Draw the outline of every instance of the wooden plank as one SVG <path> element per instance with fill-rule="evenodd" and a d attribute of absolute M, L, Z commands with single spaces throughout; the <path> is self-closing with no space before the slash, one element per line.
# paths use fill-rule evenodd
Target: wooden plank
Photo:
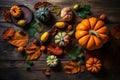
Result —
<path fill-rule="evenodd" d="M 6 61 L 0 61 L 1 64 L 0 69 L 0 70 L 4 69 L 8 69 L 19 70 L 26 70 L 25 66 L 25 64 L 26 66 L 25 61 L 20 61 L 12 60 L 8 60 Z M 34 71 L 39 70 L 37 71 L 43 70 L 47 68 L 49 68 L 46 63 L 46 61 L 38 60 L 37 61 L 33 61 L 34 64 L 31 70 L 33 71 L 36 70 Z M 60 67 L 62 71 L 63 70 L 62 67 L 64 64 L 68 62 L 69 61 L 61 61 L 60 65 L 59 63 L 59 69 Z M 57 67 L 58 67 L 58 66 L 57 65 Z"/>
<path fill-rule="evenodd" d="M 4 30 L 10 27 L 12 27 L 16 29 L 14 30 L 19 30 L 22 28 L 17 27 L 14 25 L 4 22 L 4 20 L 1 14 L 0 15 L 0 65 L 0 80 L 57 80 L 89 80 L 118 80 L 120 79 L 119 72 L 120 71 L 119 64 L 119 55 L 116 51 L 116 50 L 119 46 L 117 46 L 117 48 L 115 48 L 116 46 L 113 47 L 116 49 L 109 48 L 114 51 L 114 56 L 111 57 L 115 60 L 109 60 L 112 61 L 115 63 L 113 64 L 117 66 L 111 70 L 110 68 L 109 72 L 104 72 L 106 71 L 101 72 L 101 74 L 92 74 L 88 72 L 87 71 L 83 73 L 79 73 L 75 75 L 66 75 L 61 68 L 60 71 L 56 72 L 52 71 L 52 76 L 49 78 L 47 78 L 44 74 L 43 76 L 42 70 L 49 67 L 46 64 L 46 57 L 49 55 L 44 54 L 36 61 L 34 61 L 34 65 L 35 64 L 30 72 L 26 71 L 25 66 L 25 60 L 17 50 L 16 48 L 5 41 L 1 38 L 1 36 Z M 120 8 L 119 6 L 120 0 L 86 0 L 84 1 L 91 5 L 92 16 L 98 17 L 101 13 L 106 13 L 109 20 L 109 23 L 107 24 L 109 27 L 109 28 L 116 25 L 120 23 Z M 9 9 L 10 6 L 17 4 L 23 4 L 27 6 L 34 12 L 35 12 L 34 5 L 36 3 L 40 1 L 40 0 L 4 0 L 0 0 L 0 14 L 3 7 Z M 80 0 L 45 0 L 41 0 L 42 1 L 47 1 L 53 3 L 53 4 L 63 6 L 61 7 L 67 6 L 71 6 L 71 7 L 76 3 L 83 2 Z M 66 53 L 64 56 L 59 58 L 63 64 L 69 61 L 68 56 Z M 76 24 L 82 20 L 81 18 L 77 18 Z M 33 39 L 32 37 L 31 41 Z M 118 60 L 115 62 L 114 61 Z"/>
<path fill-rule="evenodd" d="M 119 77 L 118 73 L 114 73 L 114 72 L 112 73 L 111 71 L 109 72 L 106 71 L 105 73 L 105 71 L 98 74 L 93 74 L 89 72 L 87 72 L 87 71 L 83 73 L 79 73 L 74 75 L 67 75 L 64 73 L 62 72 L 64 71 L 52 71 L 52 73 L 50 77 L 46 77 L 43 73 L 42 71 L 32 71 L 28 72 L 30 71 L 16 70 L 8 69 L 4 69 L 0 71 L 0 80 L 57 80 L 55 79 L 60 80 L 74 80 L 72 79 L 77 80 L 89 80 L 87 79 L 92 80 L 118 80 L 120 79 L 120 75 Z M 112 75 L 110 74 L 111 72 L 112 74 Z"/>

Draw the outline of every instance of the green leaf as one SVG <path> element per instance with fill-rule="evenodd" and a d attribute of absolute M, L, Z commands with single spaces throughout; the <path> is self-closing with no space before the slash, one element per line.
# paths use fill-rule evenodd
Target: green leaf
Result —
<path fill-rule="evenodd" d="M 88 10 L 84 10 L 84 12 L 86 15 L 91 13 L 90 12 L 89 10 Z"/>
<path fill-rule="evenodd" d="M 72 30 L 68 32 L 68 35 L 71 35 L 69 36 L 73 35 L 74 31 L 75 30 Z"/>
<path fill-rule="evenodd" d="M 73 55 L 69 55 L 69 58 L 72 60 L 76 60 L 77 58 L 77 57 Z"/>
<path fill-rule="evenodd" d="M 90 10 L 90 5 L 85 5 L 84 8 L 84 10 Z"/>
<path fill-rule="evenodd" d="M 77 13 L 79 17 L 84 18 L 87 16 L 84 12 L 85 11 L 80 11 Z"/>
<path fill-rule="evenodd" d="M 37 31 L 33 28 L 29 28 L 28 31 L 27 31 L 30 36 L 34 36 L 34 35 L 36 32 Z"/>
<path fill-rule="evenodd" d="M 26 61 L 26 70 L 30 70 L 33 65 L 33 62 L 31 61 Z"/>
<path fill-rule="evenodd" d="M 81 52 L 82 53 L 78 54 L 78 58 L 82 58 L 83 57 L 83 53 Z"/>
<path fill-rule="evenodd" d="M 84 64 L 85 63 L 84 59 L 80 58 L 79 60 L 81 64 Z"/>
<path fill-rule="evenodd" d="M 41 33 L 44 27 L 42 24 L 38 23 L 37 25 L 36 23 L 36 31 L 40 33 Z"/>
<path fill-rule="evenodd" d="M 69 56 L 69 58 L 72 60 L 76 60 L 83 57 L 83 51 L 82 47 L 78 46 L 76 46 L 70 51 Z"/>

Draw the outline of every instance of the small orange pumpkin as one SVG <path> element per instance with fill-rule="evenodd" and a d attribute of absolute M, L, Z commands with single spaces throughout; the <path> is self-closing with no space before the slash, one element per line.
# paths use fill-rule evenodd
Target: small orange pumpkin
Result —
<path fill-rule="evenodd" d="M 21 8 L 18 6 L 13 6 L 10 8 L 10 12 L 12 16 L 16 18 L 21 16 L 22 12 Z"/>
<path fill-rule="evenodd" d="M 105 26 L 104 22 L 101 20 L 96 19 L 98 18 L 92 17 L 91 18 L 82 20 L 82 22 L 77 25 L 76 29 L 75 36 L 78 41 L 79 44 L 83 47 L 89 50 L 93 50 L 101 48 L 103 44 L 107 42 L 108 38 L 108 30 L 107 26 Z"/>
<path fill-rule="evenodd" d="M 86 62 L 86 67 L 88 71 L 92 72 L 96 72 L 100 71 L 102 65 L 100 60 L 96 58 L 90 57 Z"/>

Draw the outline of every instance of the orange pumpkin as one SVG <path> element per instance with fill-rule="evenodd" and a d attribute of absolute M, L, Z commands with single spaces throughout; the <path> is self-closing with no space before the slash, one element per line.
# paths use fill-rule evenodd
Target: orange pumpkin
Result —
<path fill-rule="evenodd" d="M 100 71 L 102 65 L 100 60 L 96 58 L 90 57 L 86 62 L 86 69 L 91 72 L 96 72 Z"/>
<path fill-rule="evenodd" d="M 76 29 L 75 36 L 78 41 L 79 44 L 83 47 L 89 50 L 94 50 L 102 47 L 103 44 L 107 42 L 108 38 L 108 30 L 107 26 L 105 26 L 104 22 L 101 20 L 96 19 L 98 18 L 92 17 L 91 18 L 82 20 L 82 22 L 77 25 Z"/>

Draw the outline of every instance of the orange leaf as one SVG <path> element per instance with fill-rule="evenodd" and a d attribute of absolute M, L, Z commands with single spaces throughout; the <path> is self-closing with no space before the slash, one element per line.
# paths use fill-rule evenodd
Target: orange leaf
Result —
<path fill-rule="evenodd" d="M 8 41 L 9 43 L 17 47 L 23 47 L 27 45 L 28 41 L 28 34 L 27 34 L 23 32 L 16 32 L 13 37 L 9 40 Z"/>
<path fill-rule="evenodd" d="M 38 59 L 39 58 L 41 53 L 40 54 L 40 50 L 37 51 L 32 55 L 30 59 L 33 60 Z"/>
<path fill-rule="evenodd" d="M 14 32 L 16 31 L 12 28 L 5 30 L 3 34 L 2 33 L 2 38 L 5 39 L 11 44 L 17 47 L 23 47 L 27 45 L 28 41 L 28 34 L 24 32 L 20 31 L 18 32 Z"/>
<path fill-rule="evenodd" d="M 10 29 L 5 30 L 2 35 L 2 38 L 7 40 L 11 38 L 15 33 L 15 30 L 12 28 L 8 28 Z"/>
<path fill-rule="evenodd" d="M 39 58 L 41 54 L 40 48 L 41 47 L 36 44 L 38 44 L 38 40 L 34 39 L 32 43 L 30 45 L 26 50 L 25 49 L 26 53 L 27 55 L 28 53 L 26 61 L 27 60 L 35 60 Z"/>
<path fill-rule="evenodd" d="M 81 67 L 80 62 L 71 61 L 69 62 L 64 65 L 65 73 L 68 74 L 73 74 L 78 73 L 81 69 Z"/>

